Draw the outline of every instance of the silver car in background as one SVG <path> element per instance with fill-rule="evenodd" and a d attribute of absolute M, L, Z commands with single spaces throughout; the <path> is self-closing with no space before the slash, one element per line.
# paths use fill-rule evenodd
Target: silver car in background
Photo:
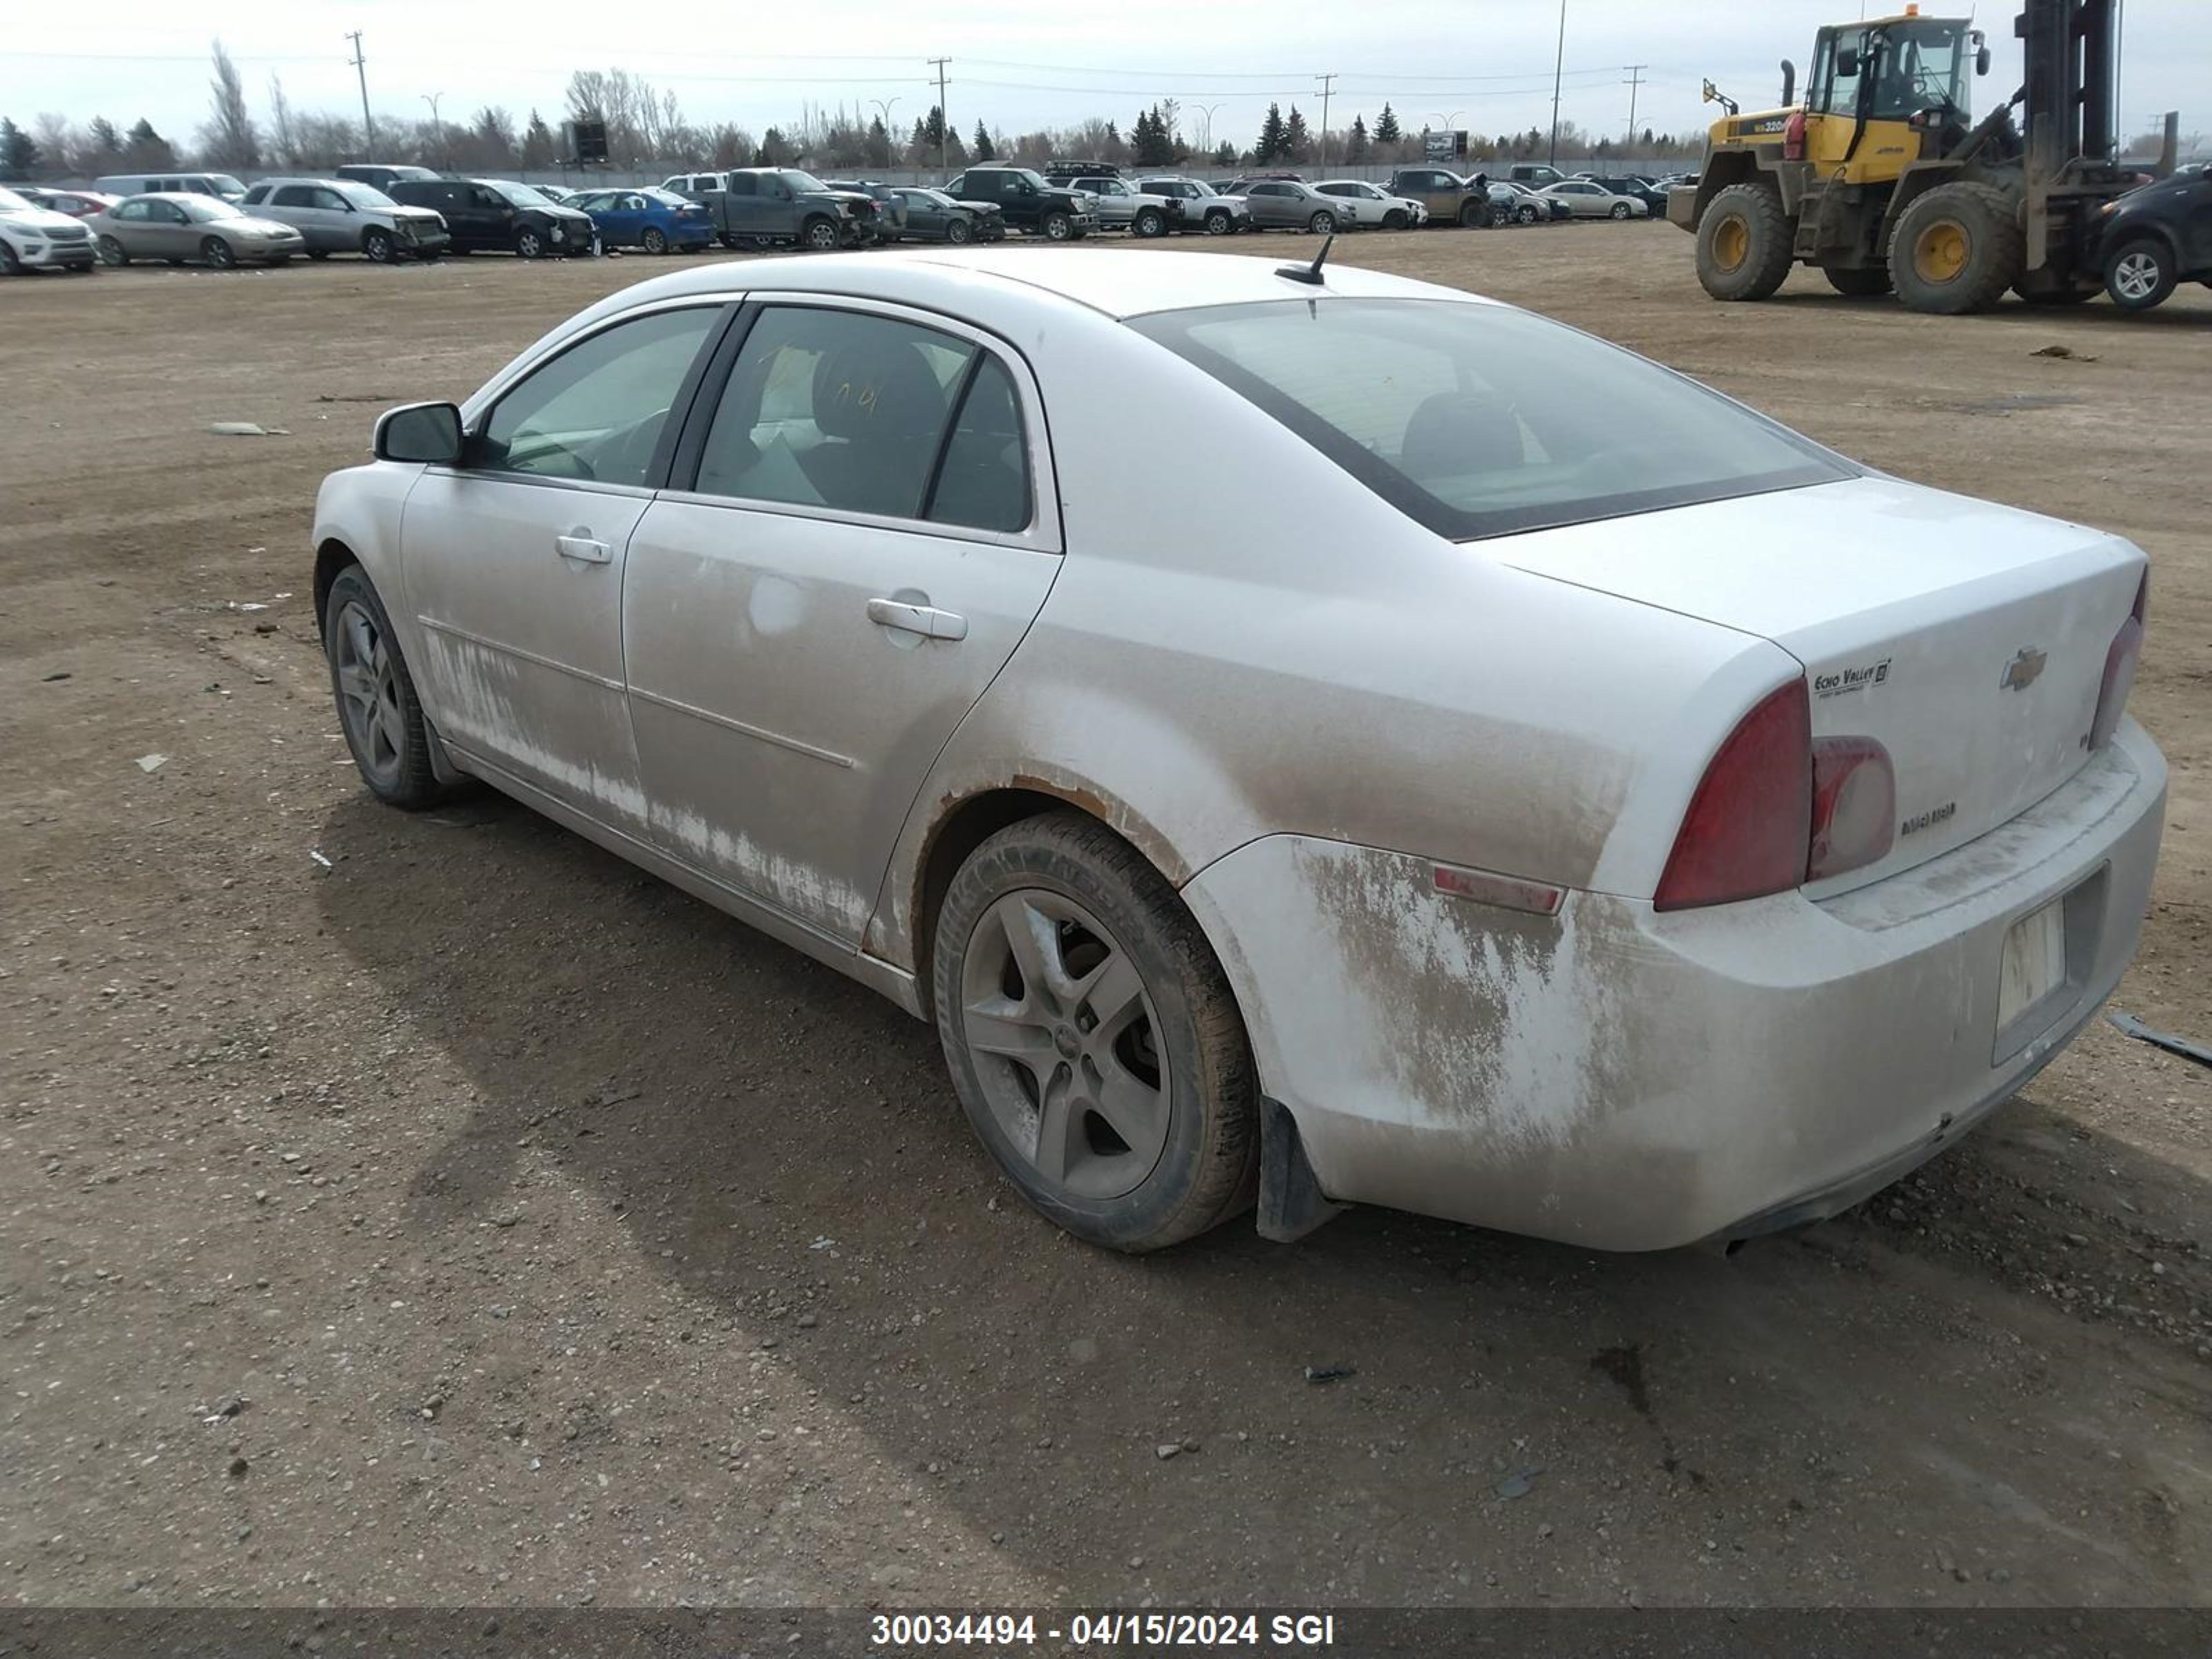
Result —
<path fill-rule="evenodd" d="M 194 262 L 225 269 L 246 261 L 279 265 L 306 251 L 306 240 L 295 227 L 254 216 L 218 198 L 195 194 L 151 194 L 130 197 L 88 221 L 101 264 L 122 267 L 138 258 L 158 258 L 171 264 Z"/>
<path fill-rule="evenodd" d="M 320 260 L 335 252 L 358 252 L 373 263 L 389 264 L 402 258 L 435 258 L 451 241 L 444 217 L 434 210 L 403 206 L 373 185 L 344 179 L 274 178 L 257 181 L 246 193 L 241 207 L 256 216 L 291 226 L 301 234 L 308 256 Z"/>
<path fill-rule="evenodd" d="M 1418 201 L 1392 195 L 1369 181 L 1345 179 L 1324 181 L 1314 186 L 1318 192 L 1339 201 L 1346 222 L 1363 228 L 1401 229 L 1425 225 L 1429 216 L 1426 208 Z"/>
<path fill-rule="evenodd" d="M 1533 194 L 1540 202 L 1565 204 L 1569 217 L 1625 221 L 1649 216 L 1649 208 L 1641 199 L 1613 193 L 1601 185 L 1587 179 L 1571 179 L 1544 187 Z"/>

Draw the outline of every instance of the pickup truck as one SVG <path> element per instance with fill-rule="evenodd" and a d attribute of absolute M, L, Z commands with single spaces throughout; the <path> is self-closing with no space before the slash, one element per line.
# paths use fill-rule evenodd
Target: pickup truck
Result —
<path fill-rule="evenodd" d="M 1088 195 L 1100 229 L 1125 229 L 1143 239 L 1164 236 L 1177 228 L 1184 210 L 1181 198 L 1150 191 L 1116 174 L 1076 173 L 1049 171 L 1043 175 L 1048 185 Z"/>
<path fill-rule="evenodd" d="M 1425 208 L 1431 225 L 1481 227 L 1492 222 L 1488 190 L 1478 189 L 1472 179 L 1465 179 L 1446 169 L 1431 167 L 1402 168 L 1392 173 L 1385 189 L 1392 195 L 1417 200 Z"/>
<path fill-rule="evenodd" d="M 866 193 L 836 191 L 797 168 L 754 167 L 727 172 L 672 175 L 661 186 L 706 206 L 714 216 L 717 234 L 725 247 L 763 246 L 788 242 L 816 252 L 861 245 L 874 240 L 878 204 Z"/>
<path fill-rule="evenodd" d="M 1009 228 L 1055 240 L 1079 240 L 1097 227 L 1088 195 L 1081 191 L 1053 187 L 1031 168 L 975 166 L 944 185 L 945 191 L 956 198 L 988 203 L 999 206 Z"/>

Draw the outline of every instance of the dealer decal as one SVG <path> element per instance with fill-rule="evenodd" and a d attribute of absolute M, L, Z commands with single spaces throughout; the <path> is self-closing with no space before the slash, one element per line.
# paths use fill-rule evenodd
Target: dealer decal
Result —
<path fill-rule="evenodd" d="M 1877 662 L 1832 671 L 1816 672 L 1813 677 L 1812 688 L 1816 697 L 1827 698 L 1852 693 L 1887 682 L 1893 659 L 1884 659 Z"/>

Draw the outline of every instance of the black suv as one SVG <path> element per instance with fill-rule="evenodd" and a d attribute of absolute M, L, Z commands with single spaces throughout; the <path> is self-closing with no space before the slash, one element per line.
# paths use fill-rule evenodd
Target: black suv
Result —
<path fill-rule="evenodd" d="M 596 229 L 588 214 L 555 203 L 527 185 L 503 180 L 458 179 L 403 179 L 393 181 L 386 192 L 403 205 L 434 209 L 443 216 L 452 238 L 449 252 L 511 251 L 526 258 L 591 252 L 595 249 Z"/>
<path fill-rule="evenodd" d="M 943 186 L 954 198 L 988 203 L 999 206 L 1009 228 L 1056 240 L 1079 240 L 1095 228 L 1095 220 L 1082 193 L 1050 185 L 1034 170 L 1017 167 L 973 167 Z"/>
<path fill-rule="evenodd" d="M 2182 280 L 2197 280 L 2212 286 L 2212 165 L 2197 165 L 2179 169 L 2168 178 L 2135 189 L 2105 207 L 2096 223 L 2090 264 L 2102 275 L 2106 291 L 2116 305 L 2129 310 L 2147 310 L 2163 303 Z"/>

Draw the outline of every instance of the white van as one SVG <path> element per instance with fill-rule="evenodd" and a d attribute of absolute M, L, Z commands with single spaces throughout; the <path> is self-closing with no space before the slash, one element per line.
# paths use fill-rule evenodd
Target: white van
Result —
<path fill-rule="evenodd" d="M 155 174 L 120 174 L 102 176 L 91 187 L 98 191 L 119 197 L 149 193 L 180 193 L 209 195 L 236 204 L 243 197 L 246 187 L 240 180 L 228 173 L 172 172 Z"/>

